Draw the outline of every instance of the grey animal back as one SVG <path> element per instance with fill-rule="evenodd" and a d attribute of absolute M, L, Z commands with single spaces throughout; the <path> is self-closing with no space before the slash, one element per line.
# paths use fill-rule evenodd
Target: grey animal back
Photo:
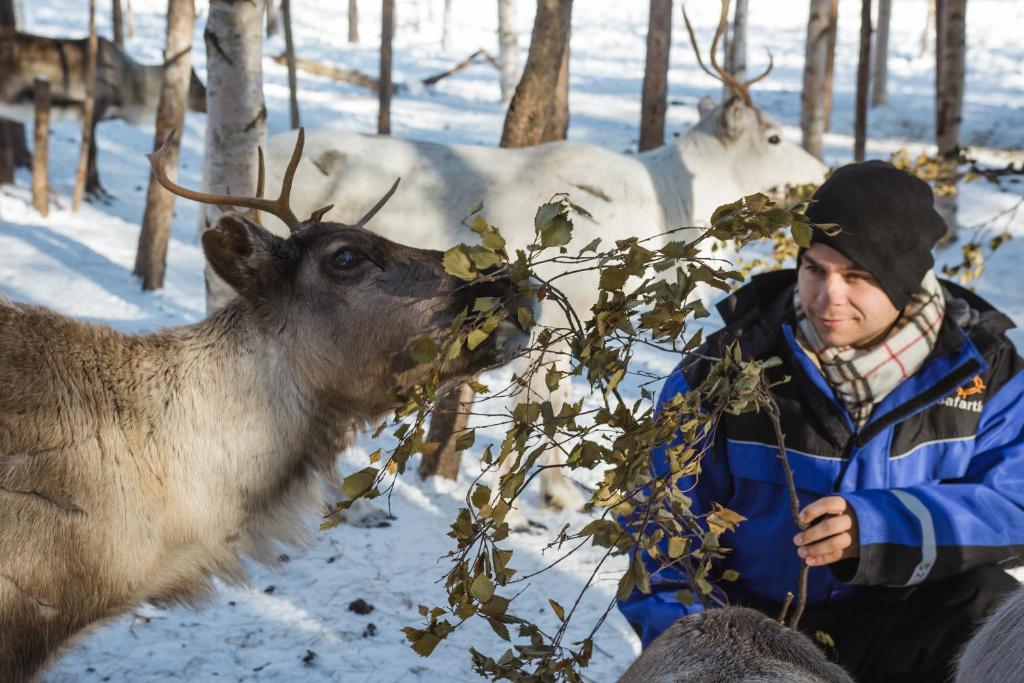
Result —
<path fill-rule="evenodd" d="M 958 662 L 956 683 L 1011 683 L 1024 680 L 1024 589 L 1019 589 L 1003 602 L 999 608 L 988 618 L 964 648 Z"/>
<path fill-rule="evenodd" d="M 762 613 L 744 607 L 724 607 L 691 615 L 675 623 L 650 646 L 620 679 L 620 683 L 853 683 L 853 679 L 839 666 L 830 662 L 808 637 L 785 627 Z"/>

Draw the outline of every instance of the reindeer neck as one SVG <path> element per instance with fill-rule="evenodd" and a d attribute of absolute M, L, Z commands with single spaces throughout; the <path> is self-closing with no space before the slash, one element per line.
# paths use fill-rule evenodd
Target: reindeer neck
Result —
<path fill-rule="evenodd" d="M 119 69 L 123 82 L 120 88 L 120 102 L 114 102 L 123 118 L 130 124 L 138 126 L 151 126 L 156 114 L 163 78 L 163 68 L 159 65 L 141 65 L 127 58 L 119 60 Z M 118 92 L 115 87 L 112 92 Z"/>
<path fill-rule="evenodd" d="M 686 164 L 681 141 L 676 141 L 638 154 L 637 157 L 647 169 L 656 192 L 664 217 L 664 228 L 669 229 L 692 225 L 692 217 L 693 197 L 690 182 L 692 172 Z"/>

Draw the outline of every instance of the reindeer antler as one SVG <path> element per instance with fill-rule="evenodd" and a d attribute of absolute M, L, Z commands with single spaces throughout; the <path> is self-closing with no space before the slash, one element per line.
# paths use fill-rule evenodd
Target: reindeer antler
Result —
<path fill-rule="evenodd" d="M 304 129 L 300 128 L 290 160 L 286 168 L 280 192 L 276 199 L 267 199 L 262 197 L 265 184 L 265 167 L 262 149 L 258 149 L 259 166 L 256 197 L 211 194 L 187 189 L 170 180 L 166 174 L 164 163 L 167 152 L 176 131 L 172 129 L 162 145 L 156 152 L 146 155 L 150 162 L 155 179 L 171 193 L 181 197 L 202 203 L 233 207 L 241 207 L 269 213 L 277 217 L 288 226 L 291 232 L 295 232 L 306 222 L 318 222 L 331 206 L 325 207 L 314 212 L 308 221 L 300 221 L 292 211 L 289 205 L 291 188 L 304 145 Z"/>
<path fill-rule="evenodd" d="M 711 46 L 710 59 L 714 71 L 708 68 L 703 61 L 694 31 L 685 10 L 685 5 L 682 6 L 683 17 L 695 55 L 699 65 L 708 75 L 733 89 L 742 99 L 747 106 L 754 106 L 749 92 L 750 86 L 766 77 L 773 67 L 773 58 L 769 50 L 769 64 L 766 70 L 757 76 L 741 83 L 733 75 L 718 64 L 717 57 L 717 50 L 718 44 L 727 27 L 730 0 L 722 0 L 720 18 Z"/>

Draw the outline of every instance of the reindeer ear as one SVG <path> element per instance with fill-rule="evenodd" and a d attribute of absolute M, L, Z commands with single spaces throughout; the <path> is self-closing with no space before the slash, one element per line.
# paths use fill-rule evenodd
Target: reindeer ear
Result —
<path fill-rule="evenodd" d="M 697 106 L 700 119 L 703 120 L 719 105 L 718 101 L 709 96 L 703 96 L 699 101 Z"/>
<path fill-rule="evenodd" d="M 202 236 L 203 248 L 207 259 L 214 271 L 242 296 L 251 301 L 266 293 L 273 285 L 282 271 L 281 254 L 284 253 L 284 240 L 237 213 L 230 212 L 221 216 L 213 227 L 205 231 Z"/>

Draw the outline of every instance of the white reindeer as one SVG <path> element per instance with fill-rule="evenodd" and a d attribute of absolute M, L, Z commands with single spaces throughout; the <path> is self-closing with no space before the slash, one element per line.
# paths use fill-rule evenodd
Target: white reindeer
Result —
<path fill-rule="evenodd" d="M 720 105 L 708 96 L 699 102 L 700 121 L 673 143 L 636 155 L 622 154 L 594 145 L 558 141 L 521 149 L 442 144 L 330 130 L 313 131 L 307 135 L 318 154 L 302 161 L 297 172 L 293 202 L 304 212 L 333 202 L 331 217 L 357 214 L 374 204 L 376 188 L 402 176 L 404 190 L 381 211 L 372 229 L 382 235 L 417 245 L 446 249 L 461 242 L 475 243 L 476 237 L 462 222 L 468 211 L 480 201 L 484 206 L 483 215 L 507 237 L 510 254 L 534 240 L 533 220 L 537 207 L 563 191 L 592 214 L 593 220 L 576 220 L 573 244 L 583 245 L 598 237 L 606 244 L 633 236 L 647 236 L 675 228 L 705 223 L 716 207 L 748 194 L 786 184 L 821 182 L 827 169 L 818 159 L 783 139 L 781 128 L 753 104 L 747 88 L 768 73 L 740 84 L 712 60 L 711 75 L 733 86 L 738 94 Z M 547 468 L 541 478 L 542 499 L 555 508 L 577 508 L 583 501 L 577 489 L 555 468 Z M 597 274 L 585 273 L 558 281 L 575 310 L 587 312 L 596 300 Z M 268 173 L 273 182 L 279 179 L 296 134 L 291 131 L 271 138 Z M 539 321 L 543 325 L 564 325 L 564 316 L 556 306 L 543 307 Z M 568 397 L 569 383 L 566 379 L 552 398 L 555 408 Z M 547 396 L 542 373 L 535 373 L 537 395 Z M 716 48 L 727 14 L 725 10 L 711 50 Z M 518 371 L 537 359 L 522 360 Z M 512 520 L 522 527 L 520 516 Z M 540 271 L 542 277 L 556 273 Z"/>

